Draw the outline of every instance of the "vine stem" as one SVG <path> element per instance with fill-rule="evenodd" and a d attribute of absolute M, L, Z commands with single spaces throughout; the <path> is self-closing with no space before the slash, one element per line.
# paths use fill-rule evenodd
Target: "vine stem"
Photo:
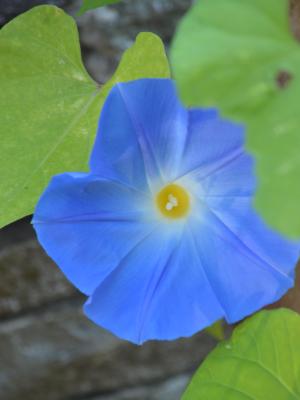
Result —
<path fill-rule="evenodd" d="M 300 40 L 300 0 L 290 0 L 290 17 L 292 30 L 294 35 L 299 42 Z"/>
<path fill-rule="evenodd" d="M 300 262 L 299 260 L 296 271 L 296 275 L 295 286 L 291 289 L 277 302 L 267 308 L 272 308 L 270 309 L 283 307 L 291 309 L 299 313 L 300 315 Z M 292 31 L 296 39 L 300 42 L 300 0 L 290 0 L 290 18 Z"/>

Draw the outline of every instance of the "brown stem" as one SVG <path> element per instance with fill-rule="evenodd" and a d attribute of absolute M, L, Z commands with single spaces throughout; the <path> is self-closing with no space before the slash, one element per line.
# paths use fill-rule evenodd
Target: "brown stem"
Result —
<path fill-rule="evenodd" d="M 298 264 L 296 278 L 295 282 L 295 286 L 287 292 L 285 296 L 283 296 L 280 300 L 269 307 L 270 308 L 278 308 L 283 307 L 291 309 L 299 313 L 300 313 L 300 261 Z"/>
<path fill-rule="evenodd" d="M 292 31 L 297 40 L 299 40 L 300 42 L 300 0 L 290 0 L 290 19 L 291 23 Z"/>

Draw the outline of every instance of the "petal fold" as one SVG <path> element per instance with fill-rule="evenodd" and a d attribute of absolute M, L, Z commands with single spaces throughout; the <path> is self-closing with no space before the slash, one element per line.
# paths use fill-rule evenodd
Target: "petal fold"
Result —
<path fill-rule="evenodd" d="M 73 173 L 67 173 L 54 177 L 38 203 L 33 220 L 33 224 L 40 242 L 48 254 L 59 266 L 71 282 L 84 293 L 91 294 L 100 283 L 118 264 L 121 258 L 125 256 L 137 243 L 153 229 L 154 224 L 147 219 L 149 199 L 142 193 L 134 189 L 107 180 L 94 175 Z"/>
<path fill-rule="evenodd" d="M 163 232 L 155 232 L 138 245 L 121 263 L 110 276 L 102 282 L 85 305 L 85 312 L 90 319 L 109 330 L 118 336 L 139 344 L 151 339 L 170 340 L 183 336 L 189 336 L 211 324 L 222 316 L 223 312 L 200 265 L 191 236 L 188 231 L 184 230 L 179 237 L 164 237 Z"/>
<path fill-rule="evenodd" d="M 220 170 L 243 153 L 244 139 L 244 128 L 240 125 L 221 118 L 215 109 L 190 109 L 188 113 L 188 127 L 184 151 L 182 155 L 180 176 L 189 175 L 191 178 L 196 177 L 202 178 Z"/>
<path fill-rule="evenodd" d="M 284 239 L 264 225 L 260 218 L 249 208 L 249 201 L 247 207 L 239 217 L 237 214 L 228 216 L 220 211 L 207 210 L 201 224 L 196 222 L 190 225 L 203 267 L 206 272 L 209 281 L 223 309 L 226 320 L 230 323 L 236 322 L 265 306 L 278 300 L 294 283 L 294 269 L 299 256 L 299 244 L 290 242 Z"/>
<path fill-rule="evenodd" d="M 187 112 L 178 99 L 174 82 L 168 79 L 142 79 L 126 83 L 119 83 L 113 87 L 106 101 L 101 114 L 97 137 L 91 159 L 90 164 L 92 172 L 116 177 L 120 180 L 144 188 L 145 186 L 172 180 L 176 175 L 179 167 L 187 133 L 187 122 L 188 116 Z M 112 117 L 117 114 L 117 118 Z"/>

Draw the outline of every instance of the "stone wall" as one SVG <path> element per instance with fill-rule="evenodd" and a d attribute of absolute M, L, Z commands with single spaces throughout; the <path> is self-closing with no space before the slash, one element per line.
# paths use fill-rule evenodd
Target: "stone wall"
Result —
<path fill-rule="evenodd" d="M 140 347 L 120 340 L 92 323 L 84 317 L 81 306 L 86 299 L 70 286 L 54 263 L 48 258 L 35 239 L 28 220 L 3 230 L 0 236 L 0 243 L 6 242 L 0 251 L 0 397 L 9 400 L 89 400 L 109 399 L 114 400 L 174 400 L 178 399 L 192 373 L 204 357 L 215 346 L 215 341 L 205 333 L 199 333 L 191 338 L 168 342 L 149 342 Z M 15 245 L 15 234 L 20 236 L 24 235 Z"/>

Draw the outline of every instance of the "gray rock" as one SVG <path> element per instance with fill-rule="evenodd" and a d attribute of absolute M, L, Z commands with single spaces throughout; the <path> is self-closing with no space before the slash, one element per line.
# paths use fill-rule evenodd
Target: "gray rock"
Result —
<path fill-rule="evenodd" d="M 106 81 L 111 76 L 117 65 L 123 52 L 133 43 L 137 34 L 142 31 L 150 31 L 159 35 L 167 46 L 172 37 L 178 22 L 193 1 L 189 0 L 125 0 L 120 3 L 108 7 L 104 7 L 88 12 L 82 16 L 77 18 L 85 65 L 93 78 L 99 82 Z"/>
<path fill-rule="evenodd" d="M 186 387 L 188 383 L 191 378 L 191 374 L 183 374 L 171 378 L 162 383 L 154 383 L 148 386 L 144 386 L 122 390 L 110 395 L 106 395 L 90 398 L 84 400 L 179 400 Z"/>
<path fill-rule="evenodd" d="M 48 311 L 25 316 L 0 324 L 0 394 L 7 400 L 55 400 L 67 398 L 81 398 L 88 397 L 92 393 L 107 394 L 128 387 L 148 386 L 157 381 L 162 382 L 175 375 L 192 372 L 200 362 L 213 347 L 216 342 L 205 333 L 200 333 L 190 338 L 167 342 L 149 342 L 141 346 L 136 346 L 125 341 L 121 341 L 108 332 L 89 322 L 83 315 L 81 309 L 82 299 L 57 305 Z M 167 383 L 156 390 L 164 392 L 171 389 Z M 155 388 L 148 395 L 154 396 Z"/>
<path fill-rule="evenodd" d="M 27 217 L 13 223 L 5 227 L 0 229 L 0 253 L 11 245 L 20 244 L 25 241 L 35 238 L 35 234 L 33 228 L 31 224 L 31 218 Z"/>
<path fill-rule="evenodd" d="M 67 0 L 1 0 L 0 9 L 0 26 L 8 22 L 9 20 L 35 6 L 43 4 L 52 4 L 61 7 L 67 4 Z"/>
<path fill-rule="evenodd" d="M 8 246 L 0 252 L 0 318 L 11 317 L 15 314 L 25 312 L 29 309 L 46 305 L 76 294 L 76 292 L 63 276 L 59 269 L 49 257 L 45 253 L 35 240 L 31 240 L 20 243 L 20 245 Z"/>

